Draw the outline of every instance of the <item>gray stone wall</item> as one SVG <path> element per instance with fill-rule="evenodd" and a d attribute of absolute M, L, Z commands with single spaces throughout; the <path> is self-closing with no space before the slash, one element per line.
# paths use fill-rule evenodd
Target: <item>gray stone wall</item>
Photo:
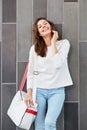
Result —
<path fill-rule="evenodd" d="M 14 95 L 18 89 L 18 87 L 21 81 L 26 64 L 28 60 L 29 51 L 31 46 L 33 43 L 32 30 L 32 26 L 37 17 L 45 17 L 54 22 L 55 25 L 60 35 L 63 39 L 65 38 L 69 39 L 71 46 L 70 52 L 69 55 L 69 66 L 74 84 L 74 85 L 66 88 L 66 98 L 63 109 L 58 120 L 57 125 L 58 130 L 87 130 L 87 122 L 86 124 L 87 118 L 87 100 L 87 64 L 87 53 L 86 55 L 87 47 L 87 0 L 0 0 L 0 129 L 3 130 L 20 130 L 13 123 L 9 118 L 6 113 L 9 105 Z M 35 128 L 32 125 L 32 130 Z"/>

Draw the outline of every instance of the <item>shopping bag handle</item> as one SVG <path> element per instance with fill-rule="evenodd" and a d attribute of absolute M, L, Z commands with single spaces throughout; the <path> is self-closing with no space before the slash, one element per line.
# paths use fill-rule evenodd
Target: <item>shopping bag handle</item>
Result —
<path fill-rule="evenodd" d="M 26 82 L 27 78 L 28 66 L 29 62 L 28 62 L 25 69 L 22 79 L 21 83 L 20 84 L 19 89 L 21 92 L 24 88 L 24 86 Z"/>

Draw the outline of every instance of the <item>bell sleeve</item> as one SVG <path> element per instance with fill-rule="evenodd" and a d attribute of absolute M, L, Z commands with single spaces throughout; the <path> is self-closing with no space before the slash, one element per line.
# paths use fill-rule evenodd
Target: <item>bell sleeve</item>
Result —
<path fill-rule="evenodd" d="M 53 69 L 53 67 L 57 69 L 61 68 L 61 67 L 65 62 L 65 60 L 67 60 L 68 55 L 70 47 L 70 44 L 68 40 L 66 39 L 64 39 L 61 44 L 61 48 L 58 48 L 58 53 L 57 53 L 51 57 L 50 58 L 48 61 L 48 62 L 52 67 Z"/>

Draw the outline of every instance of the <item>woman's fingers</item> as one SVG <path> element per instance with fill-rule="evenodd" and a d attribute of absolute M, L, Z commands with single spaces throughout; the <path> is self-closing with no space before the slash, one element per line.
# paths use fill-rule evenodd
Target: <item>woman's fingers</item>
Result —
<path fill-rule="evenodd" d="M 31 105 L 34 105 L 33 101 L 31 97 L 27 96 L 25 99 L 25 103 L 27 107 Z"/>
<path fill-rule="evenodd" d="M 28 105 L 29 107 L 29 99 L 27 98 L 26 97 L 24 101 L 27 107 Z"/>

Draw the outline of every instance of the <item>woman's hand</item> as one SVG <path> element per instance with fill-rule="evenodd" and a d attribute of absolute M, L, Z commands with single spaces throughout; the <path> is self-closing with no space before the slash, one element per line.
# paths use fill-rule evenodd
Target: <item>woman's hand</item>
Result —
<path fill-rule="evenodd" d="M 32 93 L 32 89 L 28 89 L 27 94 L 28 95 L 24 98 L 26 99 L 24 100 L 27 107 L 30 105 L 33 105 Z"/>
<path fill-rule="evenodd" d="M 52 33 L 53 31 L 53 35 L 51 40 L 51 44 L 55 44 L 58 38 L 59 38 L 58 33 L 58 32 L 53 30 Z"/>

